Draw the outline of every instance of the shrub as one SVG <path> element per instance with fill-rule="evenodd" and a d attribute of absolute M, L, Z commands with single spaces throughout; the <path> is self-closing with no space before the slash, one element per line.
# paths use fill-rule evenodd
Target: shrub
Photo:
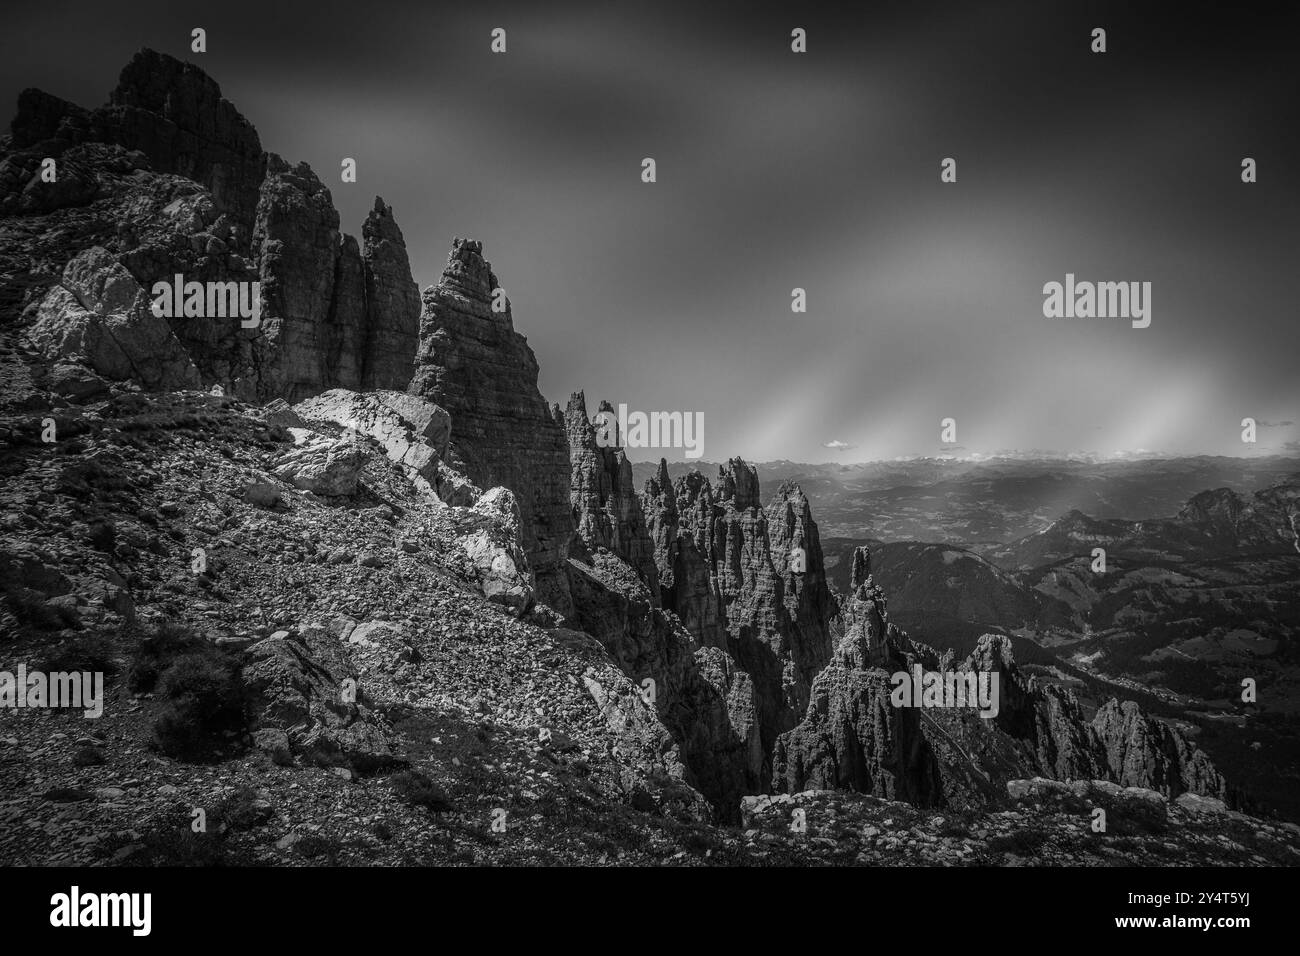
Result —
<path fill-rule="evenodd" d="M 2 598 L 4 602 L 19 623 L 38 631 L 53 631 L 77 627 L 79 622 L 75 611 L 69 608 L 50 606 L 45 596 L 37 592 L 6 580 L 3 584 Z"/>
<path fill-rule="evenodd" d="M 326 865 L 338 865 L 340 857 L 347 849 L 346 845 L 340 840 L 332 836 L 313 834 L 308 834 L 297 841 L 294 845 L 294 849 L 306 859 L 319 860 Z"/>
<path fill-rule="evenodd" d="M 246 730 L 247 693 L 237 667 L 213 649 L 205 652 L 191 652 L 176 658 L 157 680 L 158 693 L 168 703 L 154 723 L 155 745 L 165 754 L 182 759 L 196 760 L 214 757 L 231 746 L 232 738 L 241 737 Z"/>
<path fill-rule="evenodd" d="M 116 540 L 116 530 L 112 523 L 101 521 L 91 525 L 87 537 L 88 542 L 97 551 L 111 554 L 114 548 Z"/>
<path fill-rule="evenodd" d="M 454 809 L 453 805 L 447 798 L 444 792 L 425 774 L 414 770 L 400 772 L 392 777 L 390 782 L 401 798 L 410 805 L 420 807 L 434 813 L 447 811 Z"/>
<path fill-rule="evenodd" d="M 158 625 L 151 633 L 140 640 L 133 660 L 127 675 L 127 686 L 129 691 L 136 694 L 149 692 L 155 689 L 159 677 L 175 658 L 187 653 L 214 650 L 208 642 L 184 626 L 167 622 Z"/>
<path fill-rule="evenodd" d="M 96 845 L 96 854 L 111 861 L 116 853 L 129 845 L 135 850 L 121 860 L 114 861 L 113 865 L 156 867 L 178 866 L 211 867 L 239 865 L 251 862 L 231 853 L 219 835 L 213 832 L 193 832 L 190 812 L 177 810 L 167 814 L 134 840 L 126 835 L 114 835 Z"/>
<path fill-rule="evenodd" d="M 110 641 L 101 636 L 88 636 L 61 643 L 47 652 L 40 665 L 41 669 L 47 673 L 64 672 L 99 672 L 107 675 L 116 673 L 118 669 L 117 663 L 113 656 L 113 647 Z"/>
<path fill-rule="evenodd" d="M 1034 829 L 1025 829 L 1006 834 L 993 837 L 988 842 L 989 849 L 998 852 L 1012 853 L 1018 856 L 1031 856 L 1038 852 L 1047 841 L 1048 837 L 1046 832 Z"/>
<path fill-rule="evenodd" d="M 212 814 L 215 821 L 226 829 L 237 831 L 252 829 L 266 822 L 274 812 L 254 787 L 248 786 L 241 786 L 219 803 Z"/>
<path fill-rule="evenodd" d="M 73 766 L 83 767 L 87 766 L 102 765 L 106 763 L 106 759 L 103 753 L 97 748 L 89 746 L 83 746 L 74 752 L 72 759 Z"/>
<path fill-rule="evenodd" d="M 939 835 L 944 837 L 956 839 L 963 839 L 968 837 L 972 834 L 970 827 L 960 820 L 949 820 L 939 829 Z"/>

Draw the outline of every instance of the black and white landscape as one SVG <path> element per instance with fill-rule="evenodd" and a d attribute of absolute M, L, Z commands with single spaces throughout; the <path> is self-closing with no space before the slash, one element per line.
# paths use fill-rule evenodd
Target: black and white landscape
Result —
<path fill-rule="evenodd" d="M 708 11 L 570 4 L 313 7 L 274 18 L 228 8 L 30 9 L 6 14 L 0 92 L 11 118 L 0 145 L 0 863 L 25 866 L 1289 866 L 1300 862 L 1300 379 L 1296 379 L 1297 33 L 1268 15 L 1142 20 L 1124 5 L 872 12 Z"/>

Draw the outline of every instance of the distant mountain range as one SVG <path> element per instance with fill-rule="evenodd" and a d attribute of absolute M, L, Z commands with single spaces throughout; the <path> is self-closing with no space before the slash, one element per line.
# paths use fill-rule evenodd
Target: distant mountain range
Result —
<path fill-rule="evenodd" d="M 1094 517 L 1074 507 L 1044 527 L 1005 545 L 977 550 L 953 539 L 925 542 L 823 536 L 827 578 L 838 591 L 847 589 L 853 550 L 861 544 L 871 548 L 874 578 L 888 596 L 891 618 L 915 638 L 969 653 L 986 632 L 1016 637 L 1019 660 L 1041 668 L 1044 678 L 1073 685 L 1086 702 L 1126 691 L 1148 708 L 1192 721 L 1217 763 L 1252 781 L 1268 804 L 1300 812 L 1294 793 L 1300 754 L 1300 693 L 1296 639 L 1300 627 L 1300 473 L 1294 473 L 1260 490 L 1243 494 L 1223 486 L 1193 494 L 1168 518 Z M 1174 461 L 1151 474 L 1152 492 L 1169 492 L 1185 479 Z M 1010 486 L 996 482 L 985 485 L 989 513 L 1015 513 L 997 494 Z M 1189 463 L 1200 474 L 1225 474 L 1223 460 L 1199 459 Z M 1257 685 L 1257 703 L 1243 703 L 1241 682 L 1249 677 Z M 1093 556 L 1097 547 L 1105 551 L 1104 572 Z M 1116 484 L 1123 490 L 1133 478 L 1121 473 Z"/>
<path fill-rule="evenodd" d="M 764 500 L 782 481 L 795 480 L 813 503 L 821 535 L 861 540 L 953 542 L 985 554 L 1045 528 L 1074 510 L 1096 518 L 1145 519 L 1174 516 L 1195 496 L 1209 489 L 1225 488 L 1244 495 L 1264 488 L 1300 471 L 1300 458 L 1274 456 L 1254 458 L 1199 456 L 1187 458 L 1090 461 L 1064 459 L 1000 458 L 977 462 L 936 459 L 873 462 L 853 465 L 799 463 L 781 460 L 756 465 Z M 712 478 L 720 466 L 706 462 L 668 464 L 673 480 L 695 469 Z M 634 463 L 634 482 L 639 489 L 657 471 L 657 464 Z"/>

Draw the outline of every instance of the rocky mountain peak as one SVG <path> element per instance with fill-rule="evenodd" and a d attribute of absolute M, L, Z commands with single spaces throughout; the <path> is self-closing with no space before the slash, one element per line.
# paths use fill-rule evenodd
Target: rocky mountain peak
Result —
<path fill-rule="evenodd" d="M 719 500 L 730 501 L 737 510 L 743 510 L 759 507 L 760 503 L 759 483 L 756 469 L 737 456 L 728 460 L 725 466 L 719 466 L 717 485 Z"/>
<path fill-rule="evenodd" d="M 328 189 L 306 163 L 293 164 L 263 149 L 257 132 L 199 67 L 147 49 L 128 62 L 108 104 L 92 112 L 35 90 L 23 93 L 8 146 L 0 155 L 0 216 L 22 215 L 24 235 L 41 237 L 5 254 L 4 272 L 48 275 L 45 284 L 0 285 L 0 301 L 32 322 L 32 334 L 48 359 L 83 366 L 94 376 L 153 389 L 219 385 L 226 393 L 261 402 L 277 397 L 293 401 L 333 388 L 405 388 L 412 374 L 420 304 L 400 230 L 381 199 L 362 228 L 363 247 L 339 231 L 339 218 Z M 180 274 L 188 281 L 258 285 L 257 316 L 176 316 L 153 322 L 152 316 L 73 309 L 51 289 L 56 279 L 94 248 L 120 263 L 142 290 Z M 42 189 L 35 172 L 46 155 L 59 159 L 59 188 Z M 110 351 L 88 346 L 110 327 L 115 344 Z M 147 377 L 132 370 L 152 368 Z"/>
<path fill-rule="evenodd" d="M 504 322 L 508 327 L 511 323 L 511 313 L 507 299 L 505 312 L 493 312 L 490 307 L 494 289 L 499 288 L 498 279 L 492 270 L 491 265 L 483 256 L 483 245 L 481 241 L 454 236 L 448 259 L 436 288 L 444 295 L 457 295 L 488 306 L 484 317 Z"/>
<path fill-rule="evenodd" d="M 661 458 L 656 474 L 652 480 L 654 483 L 653 495 L 659 495 L 668 493 L 672 487 L 672 484 L 667 465 L 666 459 Z"/>
<path fill-rule="evenodd" d="M 128 149 L 140 149 L 149 156 L 155 169 L 178 174 L 201 183 L 210 190 L 219 208 L 245 219 L 251 216 L 262 171 L 263 151 L 256 129 L 222 94 L 218 83 L 197 66 L 146 48 L 137 53 L 122 70 L 117 87 L 110 95 L 109 105 L 98 113 L 95 124 Z"/>
<path fill-rule="evenodd" d="M 850 592 L 856 595 L 862 589 L 870 585 L 871 579 L 871 569 L 869 548 L 860 545 L 854 551 L 852 558 L 852 567 L 850 579 Z"/>
<path fill-rule="evenodd" d="M 584 393 L 576 392 L 570 398 L 566 412 L 565 427 L 569 442 L 570 472 L 570 497 L 579 539 L 588 550 L 611 552 L 626 561 L 636 572 L 646 587 L 653 607 L 660 605 L 659 573 L 656 565 L 654 544 L 651 539 L 641 501 L 634 490 L 631 465 L 622 449 L 598 445 L 598 433 L 587 413 Z M 613 412 L 608 402 L 602 402 L 599 410 Z"/>
<path fill-rule="evenodd" d="M 514 490 L 521 514 L 523 542 L 537 579 L 539 599 L 565 614 L 569 607 L 568 587 L 562 569 L 575 528 L 570 495 L 570 455 L 566 424 L 558 419 L 537 388 L 538 366 L 533 350 L 511 324 L 509 306 L 504 314 L 492 312 L 492 291 L 499 283 L 482 254 L 482 242 L 456 237 L 440 281 L 422 294 L 414 372 L 408 390 L 445 408 L 451 416 L 450 464 L 480 487 L 504 486 Z"/>

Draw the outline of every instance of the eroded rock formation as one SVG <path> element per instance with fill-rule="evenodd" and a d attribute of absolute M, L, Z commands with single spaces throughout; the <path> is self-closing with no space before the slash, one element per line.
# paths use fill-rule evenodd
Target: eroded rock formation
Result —
<path fill-rule="evenodd" d="M 440 282 L 424 291 L 416 369 L 408 390 L 439 405 L 451 414 L 450 463 L 480 487 L 505 486 L 513 490 L 519 505 L 524 546 L 536 577 L 539 599 L 565 615 L 571 610 L 563 566 L 574 529 L 569 490 L 569 448 L 561 416 L 547 406 L 537 387 L 538 364 L 525 338 L 514 330 L 510 303 L 502 296 L 503 311 L 493 311 L 494 291 L 500 286 L 477 241 L 456 238 Z"/>
<path fill-rule="evenodd" d="M 585 395 L 579 391 L 571 396 L 565 414 L 565 424 L 571 461 L 570 494 L 577 534 L 586 548 L 591 551 L 606 550 L 620 557 L 635 570 L 645 585 L 650 603 L 657 607 L 660 602 L 660 589 L 654 549 L 640 499 L 633 488 L 632 468 L 622 448 L 617 446 L 617 426 L 610 423 L 615 443 L 603 448 L 597 441 L 597 430 L 587 415 Z M 612 408 L 603 401 L 600 411 L 612 414 Z"/>
<path fill-rule="evenodd" d="M 943 804 L 941 769 L 922 727 L 921 710 L 892 706 L 890 674 L 909 668 L 911 645 L 904 634 L 888 622 L 884 596 L 872 582 L 866 549 L 858 549 L 854 557 L 850 594 L 840 614 L 844 631 L 829 665 L 814 679 L 804 721 L 778 739 L 773 752 L 773 789 L 793 793 L 808 789 L 843 789 L 924 805 Z"/>
<path fill-rule="evenodd" d="M 292 165 L 263 149 L 256 131 L 200 68 L 146 49 L 128 63 L 107 105 L 91 112 L 34 89 L 21 94 L 10 134 L 0 150 L 0 319 L 37 318 L 48 328 L 56 314 L 61 333 L 33 338 L 49 360 L 91 363 L 98 375 L 155 389 L 220 385 L 228 392 L 261 402 L 279 396 L 294 401 L 332 387 L 404 389 L 411 378 L 420 304 L 400 231 L 388 206 L 380 199 L 362 227 L 362 244 L 342 234 L 329 191 L 306 164 Z M 93 248 L 97 259 L 110 258 L 147 294 L 156 281 L 260 283 L 260 322 L 244 326 L 238 317 L 195 316 L 158 319 L 140 307 L 105 314 L 69 308 L 58 282 Z M 158 321 L 166 323 L 182 348 L 163 352 L 145 369 L 132 350 L 135 344 L 159 340 Z M 86 339 L 102 338 L 107 325 L 121 341 L 116 349 L 84 348 Z M 53 160 L 57 178 L 48 182 L 41 176 L 44 161 Z"/>
<path fill-rule="evenodd" d="M 809 788 L 848 789 L 925 805 L 979 805 L 1012 777 L 1044 777 L 1065 780 L 1108 780 L 1125 787 L 1142 787 L 1172 799 L 1187 791 L 1222 799 L 1228 795 L 1224 780 L 1206 756 L 1170 725 L 1143 714 L 1135 703 L 1110 700 L 1090 722 L 1072 691 L 1024 676 L 1015 663 L 1009 638 L 985 634 L 965 661 L 913 641 L 888 621 L 884 596 L 871 580 L 867 549 L 859 548 L 854 556 L 851 594 L 841 609 L 840 624 L 844 631 L 831 664 L 814 680 L 811 703 L 801 724 L 778 740 L 773 758 L 773 788 L 790 793 Z M 890 701 L 891 676 L 919 666 L 923 672 L 973 672 L 997 677 L 997 715 L 982 717 L 973 709 L 897 707 Z"/>
<path fill-rule="evenodd" d="M 778 735 L 794 726 L 807 707 L 812 681 L 832 656 L 828 624 L 834 602 L 827 586 L 820 543 L 808 503 L 796 484 L 782 484 L 767 511 L 760 504 L 756 470 L 737 457 L 720 470 L 715 486 L 696 471 L 679 479 L 671 495 L 668 490 L 666 463 L 662 463 L 658 477 L 647 483 L 644 504 L 660 577 L 663 605 L 675 611 L 700 644 L 727 650 L 754 682 L 764 753 L 770 753 Z"/>

